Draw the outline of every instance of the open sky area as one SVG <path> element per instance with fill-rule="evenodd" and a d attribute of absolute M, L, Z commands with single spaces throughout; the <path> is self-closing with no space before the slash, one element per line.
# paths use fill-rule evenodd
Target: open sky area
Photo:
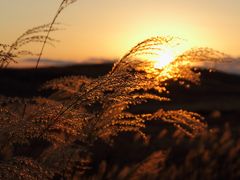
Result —
<path fill-rule="evenodd" d="M 140 41 L 153 36 L 172 35 L 187 39 L 191 46 L 207 46 L 224 52 L 234 56 L 240 56 L 240 0 L 187 0 L 183 1 L 177 0 L 169 0 L 165 1 L 161 0 L 79 0 L 67 8 L 59 18 L 58 21 L 66 25 L 63 31 L 55 32 L 51 35 L 62 42 L 57 43 L 55 48 L 48 46 L 44 52 L 44 58 L 62 60 L 80 61 L 92 58 L 98 58 L 115 59 L 119 58 L 134 45 Z M 59 0 L 1 0 L 0 3 L 0 43 L 11 43 L 22 33 L 28 29 L 51 21 L 61 1 Z M 39 47 L 33 47 L 33 49 L 39 52 Z"/>

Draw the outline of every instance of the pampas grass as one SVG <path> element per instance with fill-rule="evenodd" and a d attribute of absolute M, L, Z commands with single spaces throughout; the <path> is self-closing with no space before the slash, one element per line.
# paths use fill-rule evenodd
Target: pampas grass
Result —
<path fill-rule="evenodd" d="M 149 144 L 149 137 L 144 131 L 148 122 L 155 121 L 161 121 L 172 125 L 183 132 L 186 135 L 192 138 L 196 137 L 203 133 L 207 130 L 207 124 L 203 122 L 203 117 L 199 114 L 181 109 L 169 110 L 161 108 L 153 112 L 144 113 L 142 112 L 135 113 L 131 112 L 131 108 L 144 104 L 148 101 L 164 102 L 172 100 L 166 94 L 175 92 L 169 92 L 166 85 L 169 80 L 180 82 L 193 83 L 198 83 L 200 75 L 192 69 L 190 61 L 207 61 L 208 59 L 217 61 L 219 53 L 216 51 L 211 51 L 200 48 L 188 51 L 176 57 L 175 60 L 160 69 L 155 67 L 153 61 L 142 58 L 138 55 L 155 54 L 168 43 L 174 44 L 176 39 L 173 37 L 154 37 L 140 43 L 134 47 L 116 63 L 109 73 L 101 77 L 95 79 L 91 79 L 81 76 L 72 76 L 50 81 L 43 86 L 44 89 L 52 89 L 57 91 L 58 96 L 66 96 L 65 101 L 59 101 L 55 99 L 47 98 L 20 99 L 2 98 L 0 121 L 0 133 L 1 137 L 0 142 L 1 146 L 0 150 L 1 154 L 5 161 L 10 161 L 14 156 L 14 150 L 17 145 L 26 146 L 30 145 L 35 141 L 41 142 L 48 145 L 41 150 L 37 156 L 36 162 L 42 168 L 46 168 L 50 173 L 63 178 L 85 177 L 92 168 L 93 148 L 100 141 L 110 145 L 114 143 L 115 138 L 122 134 L 129 133 L 135 134 L 142 138 L 145 144 Z M 150 163 L 143 163 L 143 166 L 148 166 Z M 184 54 L 188 54 L 188 59 L 185 58 Z M 137 171 L 137 176 L 142 175 Z M 154 47 L 158 45 L 158 50 Z"/>
<path fill-rule="evenodd" d="M 33 55 L 37 56 L 36 69 L 37 69 L 46 45 L 47 44 L 53 45 L 53 43 L 57 41 L 56 40 L 50 37 L 50 33 L 58 30 L 61 29 L 57 26 L 60 24 L 55 22 L 59 16 L 63 11 L 66 8 L 71 4 L 72 4 L 78 0 L 62 0 L 54 17 L 50 23 L 35 27 L 29 29 L 21 35 L 11 44 L 0 44 L 0 68 L 6 68 L 11 63 L 17 63 L 17 59 L 23 56 L 29 55 L 33 56 Z M 37 43 L 42 43 L 40 53 L 34 53 L 31 51 L 27 49 L 21 49 L 28 44 L 33 43 Z"/>
<path fill-rule="evenodd" d="M 0 179 L 17 179 L 96 179 L 100 177 L 111 179 L 139 179 L 148 178 L 152 179 L 185 177 L 184 176 L 194 164 L 193 160 L 203 156 L 201 163 L 209 163 L 210 171 L 206 168 L 202 171 L 195 171 L 199 177 L 203 173 L 209 180 L 212 174 L 215 175 L 215 168 L 219 169 L 218 161 L 211 161 L 210 155 L 217 151 L 220 155 L 229 156 L 230 166 L 229 172 L 235 175 L 240 162 L 235 160 L 239 145 L 232 143 L 228 144 L 230 129 L 226 130 L 219 144 L 214 145 L 210 138 L 216 139 L 217 135 L 209 133 L 207 124 L 200 114 L 182 109 L 166 109 L 162 107 L 150 112 L 134 112 L 133 109 L 146 104 L 150 100 L 158 103 L 171 101 L 168 95 L 175 92 L 169 92 L 167 83 L 173 80 L 180 85 L 199 84 L 201 74 L 193 69 L 192 63 L 199 63 L 208 61 L 217 62 L 225 58 L 225 54 L 209 48 L 200 48 L 190 49 L 176 56 L 171 62 L 160 68 L 155 67 L 155 63 L 152 59 L 146 58 L 147 54 L 158 56 L 165 47 L 173 47 L 181 45 L 181 39 L 172 36 L 164 37 L 160 36 L 150 38 L 140 42 L 115 63 L 111 71 L 103 76 L 93 79 L 82 76 L 70 76 L 49 81 L 43 85 L 41 89 L 50 89 L 56 91 L 47 98 L 19 98 L 1 97 L 0 102 Z M 157 149 L 147 157 L 132 165 L 125 167 L 108 167 L 104 159 L 104 147 L 111 148 L 119 137 L 124 134 L 131 134 L 147 147 L 151 142 L 151 138 L 145 130 L 150 122 L 160 122 L 176 128 L 173 134 L 173 142 L 171 146 L 176 147 L 185 140 L 190 144 L 195 140 L 200 139 L 197 149 L 189 150 L 181 166 L 176 165 L 170 166 L 168 162 L 174 150 L 170 147 L 166 149 Z M 48 24 L 29 29 L 11 44 L 0 44 L 0 58 L 1 68 L 5 68 L 11 63 L 17 63 L 16 59 L 24 55 L 34 55 L 30 50 L 21 50 L 25 45 L 35 42 L 42 44 L 35 68 L 37 70 L 46 44 L 51 44 L 57 41 L 50 37 L 50 33 L 59 29 L 56 20 L 65 8 L 78 0 L 63 0 L 60 5 L 52 21 Z M 204 145 L 209 140 L 203 138 L 206 136 L 213 145 L 208 150 Z M 162 140 L 166 133 L 161 133 Z M 194 173 L 190 178 L 197 178 Z"/>
<path fill-rule="evenodd" d="M 36 66 L 35 68 L 37 69 L 43 53 L 44 49 L 50 34 L 56 21 L 59 16 L 63 11 L 63 10 L 71 4 L 77 1 L 78 0 L 62 0 L 61 4 L 60 4 L 58 9 L 53 19 L 50 24 L 46 34 L 45 37 L 44 41 L 43 41 L 42 45 L 37 61 Z"/>
<path fill-rule="evenodd" d="M 51 24 L 46 24 L 39 26 L 29 29 L 26 31 L 20 36 L 11 44 L 0 44 L 0 49 L 1 47 L 0 54 L 0 68 L 7 68 L 10 63 L 17 63 L 17 59 L 23 56 L 29 55 L 33 56 L 34 55 L 39 55 L 27 49 L 25 49 L 25 46 L 32 43 L 41 43 L 41 44 L 45 42 L 45 44 L 53 45 L 53 43 L 57 41 L 56 40 L 48 36 L 44 35 L 45 33 L 49 31 Z M 55 31 L 59 30 L 58 25 L 57 23 L 56 25 L 52 27 L 50 31 Z"/>

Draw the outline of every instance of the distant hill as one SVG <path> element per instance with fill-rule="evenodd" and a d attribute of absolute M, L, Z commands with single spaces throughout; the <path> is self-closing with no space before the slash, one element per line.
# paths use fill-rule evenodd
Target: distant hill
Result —
<path fill-rule="evenodd" d="M 191 88 L 187 89 L 171 82 L 169 88 L 172 93 L 170 93 L 173 103 L 164 104 L 164 106 L 171 108 L 175 108 L 182 107 L 186 109 L 195 110 L 220 109 L 221 110 L 240 110 L 240 76 L 236 75 L 228 74 L 220 72 L 209 72 L 205 70 L 202 70 L 201 85 L 192 85 Z M 50 67 L 40 68 L 36 70 L 28 68 L 22 69 L 4 69 L 0 70 L 0 94 L 7 96 L 14 96 L 29 97 L 42 95 L 47 96 L 50 92 L 40 92 L 39 89 L 42 84 L 47 81 L 55 78 L 72 75 L 83 75 L 94 78 L 101 76 L 105 74 L 111 70 L 113 64 L 109 63 L 104 64 L 93 64 L 77 65 L 57 67 Z"/>
<path fill-rule="evenodd" d="M 32 96 L 36 96 L 41 94 L 38 90 L 41 84 L 49 80 L 60 77 L 72 75 L 83 75 L 95 78 L 105 74 L 112 69 L 112 64 L 108 64 L 104 64 L 98 65 L 99 64 L 87 65 L 74 65 L 70 66 L 52 67 L 48 67 L 40 68 L 36 70 L 29 68 L 12 68 L 4 69 L 0 70 L 0 94 L 11 96 L 22 96 L 27 97 Z"/>

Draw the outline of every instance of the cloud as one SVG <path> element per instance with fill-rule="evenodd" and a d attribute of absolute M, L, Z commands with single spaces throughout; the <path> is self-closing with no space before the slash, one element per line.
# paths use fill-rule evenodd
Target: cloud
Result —
<path fill-rule="evenodd" d="M 53 65 L 62 66 L 66 65 L 77 64 L 77 62 L 75 61 L 60 60 L 46 59 L 41 59 L 40 64 L 45 65 L 49 65 L 49 66 Z M 27 64 L 26 63 L 32 64 L 36 64 L 37 60 L 38 59 L 25 59 L 20 62 L 19 63 Z"/>
<path fill-rule="evenodd" d="M 231 58 L 225 59 L 225 61 L 217 63 L 206 63 L 202 66 L 211 68 L 228 73 L 235 74 L 240 74 L 240 57 L 236 57 L 238 58 Z"/>
<path fill-rule="evenodd" d="M 47 59 L 41 59 L 40 66 L 41 67 L 47 67 L 52 66 L 50 67 L 65 66 L 81 64 L 97 64 L 108 63 L 112 63 L 116 60 L 109 59 L 99 58 L 92 58 L 88 59 L 79 61 L 75 60 L 67 60 Z M 240 74 L 240 57 L 238 58 L 236 58 L 226 59 L 226 62 L 222 62 L 216 63 L 215 62 L 211 63 L 206 63 L 203 65 L 200 66 L 216 69 L 227 73 L 236 74 Z M 24 59 L 20 61 L 16 64 L 13 64 L 9 67 L 15 67 L 19 68 L 26 67 L 35 67 L 37 59 L 32 58 L 29 59 Z"/>
<path fill-rule="evenodd" d="M 41 59 L 40 64 L 39 62 L 39 67 L 47 67 L 51 66 L 52 67 L 65 66 L 81 64 L 94 64 L 109 63 L 113 63 L 113 60 L 106 59 L 102 58 L 90 58 L 90 59 L 78 61 L 76 60 L 66 60 L 48 59 Z M 23 59 L 18 62 L 19 63 L 14 64 L 10 64 L 10 67 L 19 68 L 31 67 L 35 67 L 37 61 L 38 60 L 34 58 L 30 58 L 28 59 Z"/>

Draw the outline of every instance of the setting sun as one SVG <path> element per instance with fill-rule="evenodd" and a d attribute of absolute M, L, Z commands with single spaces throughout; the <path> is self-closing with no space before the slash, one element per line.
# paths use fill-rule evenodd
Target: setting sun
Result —
<path fill-rule="evenodd" d="M 153 46 L 149 48 L 156 49 L 158 50 L 154 52 L 150 57 L 147 55 L 147 58 L 151 60 L 153 63 L 154 68 L 158 69 L 162 69 L 163 68 L 175 60 L 179 55 L 183 54 L 186 50 L 191 49 L 191 45 L 186 41 L 182 39 L 175 37 L 172 41 L 158 47 Z"/>
<path fill-rule="evenodd" d="M 174 61 L 174 60 L 176 56 L 176 54 L 175 56 L 171 49 L 168 49 L 160 51 L 157 58 L 153 60 L 155 61 L 154 68 L 160 69 L 164 67 L 173 61 Z"/>
<path fill-rule="evenodd" d="M 173 1 L 155 0 L 84 0 L 44 0 L 40 1 L 26 0 L 18 1 L 0 0 L 0 126 L 0 179 L 46 179 L 50 180 L 99 179 L 169 179 L 173 180 L 182 179 L 239 179 L 240 173 L 240 136 L 240 48 L 240 0 L 205 0 Z"/>

